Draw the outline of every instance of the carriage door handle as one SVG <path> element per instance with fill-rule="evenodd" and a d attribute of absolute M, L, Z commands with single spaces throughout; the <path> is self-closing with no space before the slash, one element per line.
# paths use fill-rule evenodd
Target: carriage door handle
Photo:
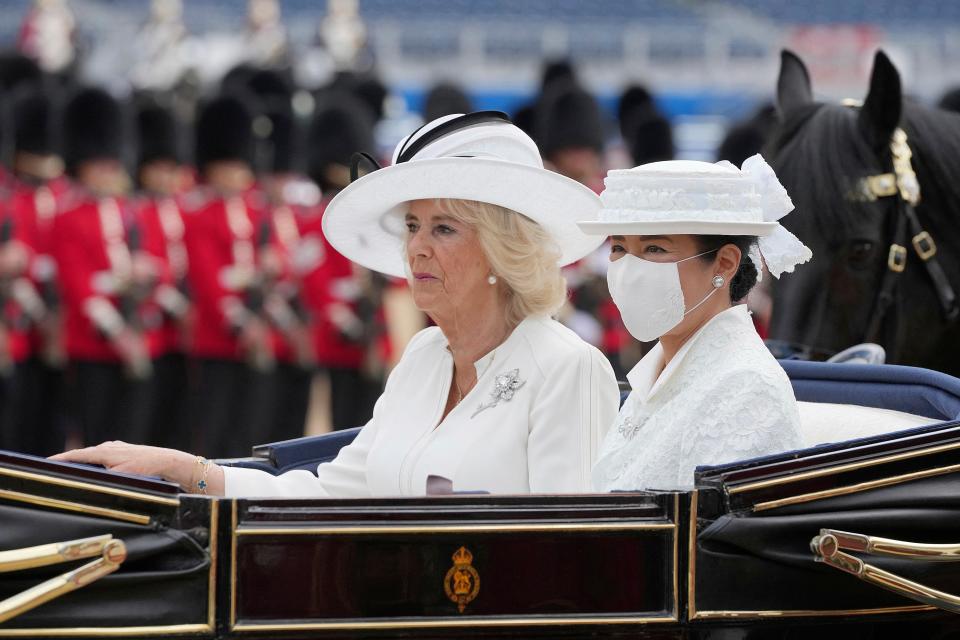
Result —
<path fill-rule="evenodd" d="M 960 597 L 931 588 L 879 568 L 841 550 L 847 550 L 882 556 L 939 562 L 960 562 L 960 544 L 928 544 L 907 542 L 829 529 L 821 529 L 820 534 L 812 539 L 810 545 L 816 560 L 853 575 L 868 583 L 875 585 L 916 601 L 955 613 L 960 613 Z"/>
<path fill-rule="evenodd" d="M 92 583 L 116 571 L 126 558 L 126 547 L 121 540 L 114 539 L 111 534 L 0 552 L 0 573 L 51 565 L 86 558 L 101 556 L 95 560 L 68 572 L 55 577 L 0 602 L 0 624 L 58 597 Z"/>

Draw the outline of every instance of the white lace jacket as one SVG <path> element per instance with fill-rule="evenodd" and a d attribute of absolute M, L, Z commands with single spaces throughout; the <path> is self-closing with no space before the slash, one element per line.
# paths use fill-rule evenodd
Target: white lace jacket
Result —
<path fill-rule="evenodd" d="M 664 369 L 662 348 L 659 343 L 627 374 L 632 390 L 620 412 L 615 427 L 608 432 L 593 471 L 594 486 L 598 491 L 691 488 L 696 466 L 722 464 L 801 447 L 798 406 L 789 379 L 758 336 L 745 305 L 737 305 L 717 315 L 688 340 Z"/>
<path fill-rule="evenodd" d="M 604 355 L 557 322 L 545 317 L 530 317 L 521 322 L 504 343 L 475 363 L 478 383 L 440 423 L 450 388 L 453 361 L 443 334 L 437 326 L 423 330 L 413 338 L 387 381 L 386 389 L 377 402 L 372 417 L 351 445 L 345 447 L 334 461 L 318 466 L 316 477 L 308 471 L 292 471 L 276 477 L 256 469 L 224 468 L 227 496 L 325 497 L 424 496 L 428 475 L 452 479 L 454 491 L 478 490 L 501 494 L 587 492 L 591 487 L 590 473 L 605 432 L 615 420 L 618 404 L 618 390 L 614 373 Z"/>

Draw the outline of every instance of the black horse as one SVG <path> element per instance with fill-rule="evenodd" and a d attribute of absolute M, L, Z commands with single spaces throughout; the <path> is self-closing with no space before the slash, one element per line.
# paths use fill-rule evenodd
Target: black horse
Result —
<path fill-rule="evenodd" d="M 899 74 L 883 51 L 876 54 L 867 98 L 862 103 L 845 100 L 843 105 L 814 102 L 807 68 L 796 55 L 783 51 L 777 97 L 781 122 L 764 152 L 797 206 L 783 221 L 813 251 L 813 260 L 780 280 L 775 289 L 770 338 L 806 346 L 808 353 L 828 355 L 859 342 L 877 342 L 887 350 L 887 362 L 922 366 L 960 375 L 960 325 L 957 321 L 960 286 L 960 115 L 941 110 L 926 108 L 903 98 Z"/>

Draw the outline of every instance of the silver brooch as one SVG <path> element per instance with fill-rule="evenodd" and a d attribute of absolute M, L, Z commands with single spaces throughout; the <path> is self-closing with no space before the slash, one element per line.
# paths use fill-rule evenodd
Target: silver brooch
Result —
<path fill-rule="evenodd" d="M 634 437 L 640 428 L 641 424 L 637 421 L 632 420 L 629 418 L 624 418 L 618 426 L 618 433 L 625 439 L 630 439 Z"/>
<path fill-rule="evenodd" d="M 519 379 L 519 369 L 514 369 L 509 372 L 497 375 L 494 382 L 494 387 L 490 394 L 490 399 L 486 402 L 482 403 L 472 415 L 472 418 L 482 411 L 496 406 L 502 401 L 506 402 L 512 399 L 516 391 L 524 385 L 526 381 Z"/>

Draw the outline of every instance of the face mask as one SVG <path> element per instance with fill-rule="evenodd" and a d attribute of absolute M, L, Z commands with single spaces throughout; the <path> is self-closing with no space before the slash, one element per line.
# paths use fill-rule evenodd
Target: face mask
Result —
<path fill-rule="evenodd" d="M 678 264 L 715 251 L 711 250 L 674 262 L 652 262 L 627 254 L 611 264 L 607 273 L 608 287 L 612 298 L 619 310 L 626 328 L 639 341 L 648 342 L 659 338 L 680 323 L 686 314 L 692 312 L 706 301 L 717 289 L 713 289 L 689 311 L 685 311 L 685 304 L 679 276 Z"/>

